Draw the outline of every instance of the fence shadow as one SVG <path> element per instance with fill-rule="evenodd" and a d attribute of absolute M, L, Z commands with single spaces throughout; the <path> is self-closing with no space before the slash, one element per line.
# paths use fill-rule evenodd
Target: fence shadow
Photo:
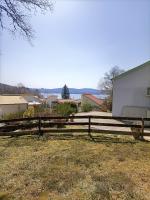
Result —
<path fill-rule="evenodd" d="M 126 143 L 131 144 L 135 144 L 140 142 L 144 142 L 149 143 L 150 141 L 144 139 L 142 140 L 135 140 L 131 138 L 131 137 L 127 139 L 128 138 L 124 139 L 126 138 L 116 138 L 118 137 L 114 138 L 116 137 L 103 136 L 99 136 L 97 137 L 92 137 L 94 142 L 97 143 L 115 143 L 128 144 Z"/>
<path fill-rule="evenodd" d="M 66 136 L 64 135 L 55 135 L 47 134 L 45 138 L 51 140 L 75 140 L 79 139 L 80 140 L 84 140 L 95 143 L 115 143 L 128 144 L 126 143 L 130 144 L 134 144 L 139 142 L 139 140 L 135 140 L 131 138 L 133 137 L 124 138 L 124 136 L 120 137 L 115 137 L 114 135 L 114 137 L 102 134 L 100 134 L 97 136 L 91 135 L 93 134 L 87 135 L 89 134 L 85 135 L 77 135 L 71 134 Z M 146 142 L 146 140 L 143 141 Z M 148 140 L 147 142 L 149 142 Z"/>
<path fill-rule="evenodd" d="M 92 143 L 110 144 L 108 145 L 115 144 L 135 144 L 141 142 L 150 143 L 150 141 L 144 139 L 142 140 L 135 140 L 130 136 L 125 137 L 123 136 L 117 137 L 119 136 L 114 136 L 102 134 L 96 135 L 96 136 L 91 134 L 77 135 L 71 133 L 70 136 L 68 133 L 67 135 L 63 134 L 64 135 L 56 134 L 45 134 L 42 136 L 32 135 L 28 136 L 19 137 L 13 136 L 15 137 L 4 137 L 0 138 L 0 140 L 7 141 L 9 141 L 3 145 L 1 143 L 0 147 L 4 147 L 0 153 L 0 157 L 3 156 L 3 155 L 8 148 L 12 146 L 22 147 L 23 146 L 31 146 L 35 143 L 33 142 L 38 142 L 39 140 L 43 142 L 50 140 L 85 140 Z"/>

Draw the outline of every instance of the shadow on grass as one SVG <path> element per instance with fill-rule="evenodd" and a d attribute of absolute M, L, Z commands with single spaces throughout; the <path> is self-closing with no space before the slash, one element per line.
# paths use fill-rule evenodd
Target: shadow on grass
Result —
<path fill-rule="evenodd" d="M 13 146 L 16 147 L 21 147 L 26 146 L 30 147 L 28 146 L 33 146 L 33 142 L 34 142 L 38 141 L 38 137 L 36 136 L 18 136 L 20 137 L 16 136 L 13 137 L 9 136 L 2 136 L 4 137 L 0 137 L 0 147 L 4 147 L 3 148 L 0 152 L 0 157 L 3 156 L 3 155 L 8 148 Z"/>
<path fill-rule="evenodd" d="M 7 147 L 5 143 L 5 145 L 1 145 L 0 143 L 0 146 L 3 146 L 5 148 L 1 151 L 0 152 L 0 157 L 4 155 L 3 154 L 9 146 L 11 146 L 14 142 L 15 138 L 12 139 L 12 138 L 10 137 L 4 137 L 0 139 L 4 141 L 6 140 L 7 142 L 8 140 Z M 11 140 L 9 140 L 10 138 L 11 138 Z M 1 200 L 1 197 L 0 199 Z"/>
<path fill-rule="evenodd" d="M 133 144 L 135 143 L 144 142 L 149 143 L 150 141 L 144 139 L 140 140 L 135 140 L 130 137 L 131 138 L 127 137 L 129 138 L 114 137 L 102 135 L 100 136 L 92 136 L 93 141 L 99 143 L 97 142 L 102 143 L 118 143 L 125 144 L 129 143 Z"/>
<path fill-rule="evenodd" d="M 127 200 L 136 199 L 141 199 L 141 197 L 138 193 L 137 195 L 135 188 L 136 188 L 136 185 L 132 180 L 126 173 L 122 172 L 114 172 L 112 173 L 108 173 L 107 175 L 103 175 L 91 174 L 93 180 L 96 184 L 94 185 L 96 186 L 94 191 L 92 195 L 92 198 L 93 200 L 98 199 L 112 199 L 111 196 L 111 192 L 114 192 L 116 198 L 114 199 L 129 199 Z"/>
<path fill-rule="evenodd" d="M 125 144 L 129 143 L 130 144 L 134 144 L 139 142 L 139 140 L 134 140 L 129 137 L 128 138 L 108 136 L 109 135 L 100 134 L 97 136 L 91 135 L 93 134 L 89 135 L 88 134 L 86 135 L 74 135 L 72 134 L 65 136 L 65 134 L 63 135 L 59 135 L 51 136 L 50 134 L 46 136 L 47 139 L 58 140 L 74 140 L 79 139 L 86 140 L 90 142 L 99 143 L 118 143 Z M 145 139 L 144 142 L 146 142 Z M 148 140 L 147 142 L 149 142 Z"/>
<path fill-rule="evenodd" d="M 0 152 L 0 156 L 2 156 L 2 155 L 5 151 L 7 149 L 10 147 L 14 146 L 16 147 L 31 146 L 33 145 L 33 141 L 37 145 L 42 145 L 44 141 L 53 140 L 77 140 L 77 139 L 81 140 L 85 140 L 89 142 L 98 143 L 107 143 L 111 144 L 115 143 L 122 144 L 135 144 L 141 142 L 149 143 L 150 141 L 144 140 L 146 139 L 140 140 L 135 140 L 130 137 L 131 136 L 127 137 L 121 136 L 121 137 L 109 135 L 101 134 L 95 135 L 91 134 L 89 135 L 88 133 L 83 135 L 81 134 L 77 134 L 77 135 L 70 133 L 71 134 L 66 133 L 68 134 L 63 133 L 65 134 L 44 134 L 44 135 L 40 137 L 36 136 L 28 136 L 10 137 L 4 137 L 0 138 L 1 142 L 2 140 L 2 145 L 0 142 L 0 146 L 5 148 L 1 151 Z M 43 142 L 40 144 L 39 143 L 39 142 Z M 3 143 L 4 141 L 4 145 Z"/>

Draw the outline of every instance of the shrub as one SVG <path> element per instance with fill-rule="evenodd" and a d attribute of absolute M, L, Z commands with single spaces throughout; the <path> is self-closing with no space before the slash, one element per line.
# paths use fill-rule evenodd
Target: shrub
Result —
<path fill-rule="evenodd" d="M 23 113 L 25 112 L 21 111 L 23 112 L 18 112 L 14 113 L 4 114 L 2 117 L 2 119 L 7 120 L 9 120 L 17 118 L 22 118 L 23 117 Z"/>
<path fill-rule="evenodd" d="M 41 116 L 46 116 L 50 114 L 50 109 L 45 107 L 43 106 L 45 105 L 42 105 L 34 107 L 34 116 L 38 116 L 36 117 Z"/>
<path fill-rule="evenodd" d="M 92 105 L 88 103 L 84 103 L 81 107 L 82 112 L 88 112 L 93 110 L 93 106 Z"/>
<path fill-rule="evenodd" d="M 73 113 L 76 113 L 77 112 L 77 108 L 75 104 L 71 103 L 70 103 L 64 102 L 66 103 L 56 105 L 56 106 L 55 110 L 57 114 L 62 116 L 66 117 Z"/>
<path fill-rule="evenodd" d="M 28 108 L 23 114 L 23 117 L 34 117 L 35 111 L 33 106 L 31 106 L 29 107 Z"/>
<path fill-rule="evenodd" d="M 101 107 L 101 111 L 107 112 L 111 112 L 112 110 L 112 97 L 110 96 L 106 98 L 103 102 L 103 103 Z"/>

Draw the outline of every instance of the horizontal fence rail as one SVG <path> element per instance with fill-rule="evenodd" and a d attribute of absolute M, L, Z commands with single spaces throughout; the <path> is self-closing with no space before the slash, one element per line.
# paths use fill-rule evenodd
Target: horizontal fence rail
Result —
<path fill-rule="evenodd" d="M 131 135 L 135 135 L 133 134 L 139 131 L 142 137 L 143 136 L 150 136 L 150 131 L 145 131 L 146 128 L 150 128 L 150 118 L 130 117 L 123 117 L 101 116 L 94 116 L 88 115 L 84 116 L 74 115 L 76 116 L 61 117 L 61 116 L 39 117 L 23 118 L 7 120 L 0 120 L 0 136 L 4 136 L 15 135 L 19 136 L 24 135 L 37 135 L 41 136 L 45 133 L 60 133 L 67 132 L 65 133 L 82 132 L 80 133 L 87 132 L 91 137 L 91 133 L 103 133 L 108 134 Z M 122 130 L 122 128 L 128 128 L 128 130 Z M 117 131 L 113 129 L 118 128 Z M 111 122 L 109 121 L 112 120 Z"/>

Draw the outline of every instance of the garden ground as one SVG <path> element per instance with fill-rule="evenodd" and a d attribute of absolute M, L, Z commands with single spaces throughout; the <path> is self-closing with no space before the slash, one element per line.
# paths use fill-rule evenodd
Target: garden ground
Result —
<path fill-rule="evenodd" d="M 131 137 L 107 136 L 101 134 L 99 137 L 96 137 L 95 142 L 86 137 L 62 137 L 38 138 L 35 136 L 28 136 L 15 138 L 5 137 L 0 137 L 0 199 L 20 200 L 24 200 L 28 199 L 33 200 L 43 199 L 60 200 L 117 200 L 128 200 L 132 199 L 139 200 L 149 200 L 150 194 L 150 142 L 139 142 L 132 139 Z"/>

